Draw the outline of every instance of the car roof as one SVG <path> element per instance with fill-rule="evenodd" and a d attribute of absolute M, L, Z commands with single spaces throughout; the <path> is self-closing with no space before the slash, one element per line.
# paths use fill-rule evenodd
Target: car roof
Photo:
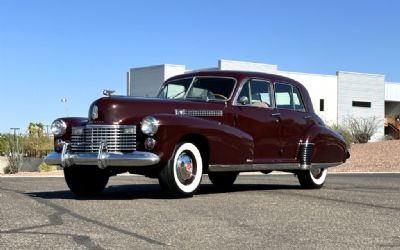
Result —
<path fill-rule="evenodd" d="M 201 70 L 197 71 L 193 71 L 183 74 L 172 77 L 167 80 L 173 80 L 187 77 L 204 76 L 212 76 L 227 77 L 231 77 L 239 79 L 248 78 L 263 78 L 283 81 L 286 82 L 293 82 L 296 84 L 301 84 L 294 80 L 290 78 L 275 74 L 272 74 L 260 72 L 247 71 L 227 70 Z"/>
<path fill-rule="evenodd" d="M 168 81 L 185 78 L 192 77 L 200 76 L 219 77 L 231 77 L 236 79 L 240 81 L 247 78 L 255 78 L 268 79 L 272 81 L 280 81 L 293 84 L 295 86 L 301 91 L 303 98 L 304 104 L 305 102 L 306 107 L 309 112 L 314 113 L 314 111 L 309 94 L 305 87 L 302 84 L 295 80 L 290 78 L 275 74 L 264 73 L 260 72 L 247 71 L 227 70 L 201 70 L 197 71 L 193 71 L 183 74 L 172 77 L 167 80 Z"/>

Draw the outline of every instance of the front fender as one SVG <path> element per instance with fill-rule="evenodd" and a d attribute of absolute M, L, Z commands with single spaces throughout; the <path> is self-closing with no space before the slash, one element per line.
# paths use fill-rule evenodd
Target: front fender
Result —
<path fill-rule="evenodd" d="M 343 137 L 339 134 L 324 126 L 314 125 L 307 131 L 304 140 L 309 142 L 314 143 L 314 148 L 312 158 L 312 163 L 328 163 L 345 162 L 348 155 L 348 151 L 345 143 Z"/>
<path fill-rule="evenodd" d="M 184 116 L 165 114 L 153 115 L 158 120 L 160 125 L 157 134 L 154 136 L 158 143 L 158 147 L 155 149 L 157 154 L 160 156 L 161 162 L 167 162 L 173 153 L 176 144 L 186 135 L 195 135 L 203 137 L 207 140 L 209 149 L 209 164 L 244 164 L 249 159 L 253 159 L 254 155 L 254 147 L 253 138 L 245 132 L 217 121 L 203 119 L 203 118 Z"/>

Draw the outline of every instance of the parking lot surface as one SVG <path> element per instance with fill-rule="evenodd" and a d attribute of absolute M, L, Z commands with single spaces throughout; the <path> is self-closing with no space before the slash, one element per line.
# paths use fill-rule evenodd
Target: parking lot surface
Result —
<path fill-rule="evenodd" d="M 318 190 L 301 190 L 294 175 L 240 175 L 231 192 L 220 193 L 213 187 L 205 175 L 198 195 L 188 199 L 170 199 L 161 192 L 157 181 L 138 176 L 126 176 L 112 177 L 107 188 L 101 195 L 91 199 L 79 199 L 68 190 L 63 178 L 42 178 L 22 177 L 0 178 L 0 249 L 295 249 L 400 249 L 400 174 L 329 174 L 325 188 Z"/>

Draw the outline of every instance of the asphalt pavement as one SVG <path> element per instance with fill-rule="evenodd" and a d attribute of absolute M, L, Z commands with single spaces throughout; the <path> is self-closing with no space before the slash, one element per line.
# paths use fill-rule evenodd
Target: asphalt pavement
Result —
<path fill-rule="evenodd" d="M 220 193 L 213 187 L 205 175 L 198 194 L 188 199 L 170 199 L 162 193 L 156 180 L 138 176 L 126 176 L 112 177 L 107 188 L 101 195 L 91 199 L 79 199 L 68 190 L 63 178 L 5 177 L 0 178 L 0 249 L 297 249 L 400 249 L 400 174 L 329 174 L 325 188 L 318 190 L 302 190 L 293 175 L 240 175 L 231 192 Z"/>

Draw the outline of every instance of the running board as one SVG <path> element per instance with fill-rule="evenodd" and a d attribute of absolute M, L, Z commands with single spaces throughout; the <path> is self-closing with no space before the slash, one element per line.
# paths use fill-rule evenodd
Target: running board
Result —
<path fill-rule="evenodd" d="M 209 172 L 230 172 L 234 171 L 241 172 L 264 171 L 266 170 L 277 171 L 282 171 L 305 170 L 309 170 L 313 167 L 320 168 L 327 168 L 337 166 L 344 162 L 335 162 L 333 163 L 313 163 L 310 165 L 302 165 L 298 163 L 287 163 L 273 164 L 275 163 L 269 164 L 254 164 L 232 165 L 221 165 L 217 164 L 209 165 Z"/>

